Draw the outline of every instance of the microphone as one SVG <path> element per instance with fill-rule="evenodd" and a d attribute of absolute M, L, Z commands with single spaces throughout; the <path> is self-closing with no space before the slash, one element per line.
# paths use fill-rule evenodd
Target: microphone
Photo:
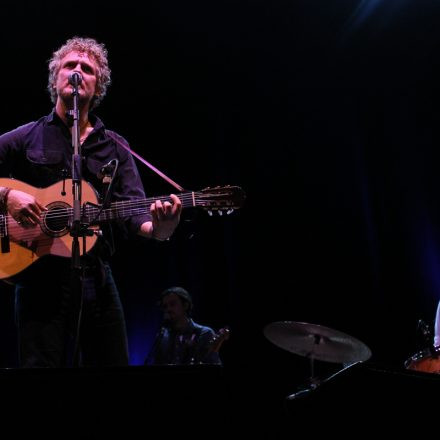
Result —
<path fill-rule="evenodd" d="M 98 179 L 102 179 L 106 176 L 110 176 L 115 166 L 115 159 L 113 159 L 108 162 L 108 163 L 101 167 L 100 171 L 98 171 L 97 175 Z"/>
<path fill-rule="evenodd" d="M 69 75 L 68 80 L 69 84 L 70 84 L 77 87 L 80 83 L 81 84 L 83 78 L 82 77 L 81 73 L 75 71 L 70 74 Z"/>
<path fill-rule="evenodd" d="M 102 202 L 101 211 L 107 204 L 108 200 L 111 193 L 111 189 L 113 182 L 113 178 L 116 174 L 118 167 L 119 163 L 118 159 L 111 159 L 108 163 L 101 167 L 101 168 L 96 174 L 98 179 L 102 180 L 103 188 L 103 192 L 100 197 Z M 99 214 L 102 212 L 99 210 Z M 98 215 L 97 218 L 100 216 Z"/>

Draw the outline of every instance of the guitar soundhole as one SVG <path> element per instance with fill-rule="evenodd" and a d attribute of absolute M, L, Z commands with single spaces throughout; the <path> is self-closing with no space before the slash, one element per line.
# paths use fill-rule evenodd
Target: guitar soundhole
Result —
<path fill-rule="evenodd" d="M 46 206 L 47 210 L 43 214 L 43 218 L 42 227 L 45 233 L 50 236 L 57 237 L 67 234 L 69 230 L 69 222 L 71 217 L 72 211 L 71 207 L 67 204 L 62 202 L 55 202 Z"/>

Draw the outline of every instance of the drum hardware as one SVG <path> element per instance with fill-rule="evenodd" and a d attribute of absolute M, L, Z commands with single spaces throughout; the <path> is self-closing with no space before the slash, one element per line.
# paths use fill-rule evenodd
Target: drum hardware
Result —
<path fill-rule="evenodd" d="M 406 369 L 422 372 L 429 373 L 433 373 L 440 374 L 440 347 L 431 346 L 431 347 L 425 349 L 418 352 L 405 361 L 404 365 Z"/>
<path fill-rule="evenodd" d="M 429 325 L 425 323 L 422 319 L 419 319 L 417 327 L 417 331 L 422 337 L 425 348 L 419 351 L 406 360 L 404 364 L 405 368 L 411 370 L 420 372 L 440 374 L 440 346 L 434 346 L 432 341 L 434 340 Z"/>

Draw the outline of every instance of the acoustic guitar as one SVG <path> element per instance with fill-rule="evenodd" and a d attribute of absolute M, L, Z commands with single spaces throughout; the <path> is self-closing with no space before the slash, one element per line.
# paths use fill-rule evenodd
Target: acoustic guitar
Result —
<path fill-rule="evenodd" d="M 43 189 L 34 187 L 19 180 L 4 178 L 0 178 L 0 185 L 25 192 L 34 196 L 47 210 L 42 213 L 39 225 L 25 228 L 16 222 L 11 215 L 7 214 L 0 215 L 0 279 L 5 279 L 17 274 L 29 266 L 41 257 L 49 254 L 70 258 L 73 238 L 70 234 L 70 230 L 73 216 L 73 195 L 65 188 L 71 188 L 72 182 L 70 178 Z M 80 254 L 90 251 L 95 244 L 100 233 L 99 226 L 101 222 L 142 214 L 149 213 L 151 204 L 156 200 L 170 201 L 169 196 L 163 196 L 114 202 L 104 209 L 98 203 L 98 196 L 93 187 L 87 182 L 83 181 L 82 190 L 82 216 L 84 223 L 89 224 L 93 234 L 80 240 Z M 245 197 L 244 191 L 238 186 L 219 186 L 198 191 L 183 192 L 178 194 L 183 208 L 194 207 L 202 208 L 212 215 L 215 212 L 228 214 L 241 207 Z"/>

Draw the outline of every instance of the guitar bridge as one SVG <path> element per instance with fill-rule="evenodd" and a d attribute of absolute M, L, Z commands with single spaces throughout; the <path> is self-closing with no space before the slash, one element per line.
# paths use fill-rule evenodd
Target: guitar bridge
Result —
<path fill-rule="evenodd" d="M 10 251 L 10 244 L 9 235 L 4 235 L 6 236 L 2 236 L 0 242 L 0 249 L 1 253 L 9 253 Z"/>
<path fill-rule="evenodd" d="M 9 235 L 7 229 L 6 217 L 7 216 L 3 215 L 0 220 L 0 234 L 1 238 L 0 243 L 0 249 L 1 253 L 9 253 L 10 251 L 10 242 Z"/>

